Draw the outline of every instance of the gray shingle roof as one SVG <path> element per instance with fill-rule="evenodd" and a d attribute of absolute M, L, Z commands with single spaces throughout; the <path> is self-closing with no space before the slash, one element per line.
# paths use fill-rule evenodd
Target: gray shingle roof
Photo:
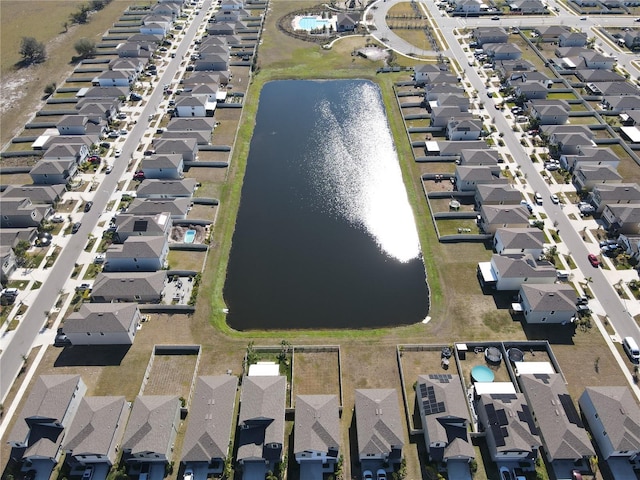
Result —
<path fill-rule="evenodd" d="M 494 254 L 492 257 L 492 263 L 495 267 L 501 278 L 556 278 L 556 269 L 551 263 L 544 261 L 536 261 L 530 254 L 518 255 L 498 255 Z"/>
<path fill-rule="evenodd" d="M 517 205 L 483 205 L 481 208 L 480 214 L 485 221 L 489 224 L 528 224 L 529 212 L 525 206 L 519 204 Z"/>
<path fill-rule="evenodd" d="M 83 303 L 79 311 L 71 314 L 65 319 L 64 326 L 64 331 L 66 334 L 73 333 L 97 333 L 101 332 L 108 333 L 128 332 L 133 324 L 136 320 L 138 312 L 137 304 L 133 303 Z"/>
<path fill-rule="evenodd" d="M 612 446 L 615 451 L 640 451 L 640 409 L 629 387 L 605 386 L 607 387 L 587 387 L 579 401 L 582 406 L 587 396 L 591 401 L 607 434 Z"/>
<path fill-rule="evenodd" d="M 180 197 L 172 199 L 150 199 L 136 198 L 130 205 L 127 212 L 131 214 L 144 215 L 154 215 L 160 213 L 168 212 L 172 216 L 185 216 L 187 213 L 191 205 L 191 199 L 186 197 Z"/>
<path fill-rule="evenodd" d="M 505 248 L 510 249 L 516 248 L 521 249 L 535 249 L 542 248 L 544 243 L 544 234 L 539 228 L 500 228 L 496 230 L 495 236 L 500 238 Z"/>
<path fill-rule="evenodd" d="M 108 456 L 119 439 L 115 437 L 118 430 L 118 426 L 125 422 L 129 412 L 125 396 L 96 396 L 92 397 L 83 397 L 75 417 L 66 435 L 64 449 L 72 452 L 73 455 L 91 454 Z"/>
<path fill-rule="evenodd" d="M 191 196 L 194 192 L 197 181 L 191 177 L 179 180 L 145 179 L 139 186 L 136 193 L 138 197 L 145 197 L 153 195 L 162 195 L 166 197 L 181 196 Z"/>
<path fill-rule="evenodd" d="M 404 436 L 398 401 L 398 395 L 396 389 L 356 389 L 355 394 L 355 407 L 357 434 L 358 452 L 361 459 L 369 454 L 378 455 L 388 455 L 393 448 L 402 448 L 404 444 Z"/>
<path fill-rule="evenodd" d="M 528 284 L 521 286 L 521 295 L 526 298 L 529 304 L 534 311 L 575 312 L 577 296 L 572 286 L 564 284 Z"/>
<path fill-rule="evenodd" d="M 229 443 L 234 416 L 234 411 L 237 386 L 237 377 L 228 375 L 222 376 L 199 376 L 196 383 L 195 393 L 191 402 L 188 425 L 183 444 L 182 457 L 183 462 L 209 462 L 213 459 L 226 459 L 228 453 Z"/>
<path fill-rule="evenodd" d="M 173 424 L 180 407 L 180 399 L 176 396 L 138 396 L 135 400 L 123 439 L 122 448 L 126 450 L 130 450 L 132 454 L 139 452 L 156 452 L 164 454 L 169 448 L 169 443 L 172 437 L 172 431 L 178 428 Z"/>
<path fill-rule="evenodd" d="M 338 399 L 336 395 L 300 395 L 296 397 L 295 414 L 294 453 L 309 451 L 327 453 L 331 450 L 338 452 L 340 444 L 340 424 Z"/>
<path fill-rule="evenodd" d="M 284 418 L 285 410 L 286 378 L 282 376 L 245 376 L 243 380 L 240 404 L 239 422 L 240 430 L 238 440 L 237 461 L 265 458 L 267 454 L 264 448 L 266 444 L 273 443 L 282 445 L 284 441 Z"/>
<path fill-rule="evenodd" d="M 528 403 L 534 413 L 545 449 L 550 460 L 577 460 L 590 456 L 596 456 L 593 448 L 561 375 L 557 374 L 524 374 L 519 377 L 520 383 Z"/>
<path fill-rule="evenodd" d="M 109 246 L 106 252 L 107 263 L 110 259 L 117 258 L 159 258 L 161 255 L 167 243 L 167 238 L 164 236 L 130 236 L 121 244 L 113 244 Z"/>
<path fill-rule="evenodd" d="M 92 298 L 99 298 L 108 301 L 121 298 L 133 298 L 135 294 L 143 298 L 150 296 L 160 296 L 166 280 L 166 271 L 158 271 L 156 272 L 102 272 L 96 277 L 91 294 Z"/>

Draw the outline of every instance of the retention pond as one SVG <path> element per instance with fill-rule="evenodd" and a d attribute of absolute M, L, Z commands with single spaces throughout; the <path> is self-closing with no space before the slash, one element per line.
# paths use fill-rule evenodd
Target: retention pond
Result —
<path fill-rule="evenodd" d="M 372 328 L 421 322 L 429 311 L 429 295 L 415 222 L 407 197 L 380 93 L 373 82 L 354 80 L 338 81 L 280 81 L 268 83 L 262 90 L 247 166 L 223 296 L 229 309 L 227 323 L 236 330 L 280 329 Z"/>

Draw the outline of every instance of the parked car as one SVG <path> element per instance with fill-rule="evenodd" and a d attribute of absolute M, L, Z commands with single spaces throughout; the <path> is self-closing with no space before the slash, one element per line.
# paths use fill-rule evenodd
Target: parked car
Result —
<path fill-rule="evenodd" d="M 581 473 L 577 470 L 572 470 L 572 480 L 582 480 L 583 477 L 582 477 Z"/>
<path fill-rule="evenodd" d="M 598 258 L 595 254 L 588 254 L 588 260 L 594 268 L 595 266 L 596 268 L 600 266 L 600 262 Z"/>
<path fill-rule="evenodd" d="M 591 214 L 595 212 L 595 207 L 594 207 L 590 204 L 586 202 L 580 202 L 578 205 L 579 211 L 580 209 L 581 214 L 586 215 Z"/>
<path fill-rule="evenodd" d="M 111 165 L 107 165 L 107 167 L 105 169 L 105 174 L 110 174 L 112 172 L 113 168 L 113 166 Z"/>
<path fill-rule="evenodd" d="M 104 254 L 98 254 L 94 259 L 94 263 L 97 264 L 104 264 L 106 258 Z"/>
<path fill-rule="evenodd" d="M 116 149 L 114 153 L 114 155 L 116 158 L 120 157 L 121 153 L 122 155 L 122 150 L 120 149 Z"/>
<path fill-rule="evenodd" d="M 386 471 L 383 469 L 378 469 L 376 475 L 376 480 L 387 480 L 387 478 Z"/>
<path fill-rule="evenodd" d="M 189 468 L 186 468 L 183 476 L 183 480 L 193 480 L 194 476 L 194 474 L 193 469 Z"/>
<path fill-rule="evenodd" d="M 543 204 L 543 199 L 542 195 L 538 192 L 536 192 L 534 197 L 535 199 L 536 204 L 541 205 Z"/>
<path fill-rule="evenodd" d="M 87 161 L 91 163 L 98 163 L 101 161 L 101 157 L 97 155 L 93 155 L 88 157 Z"/>
<path fill-rule="evenodd" d="M 54 339 L 54 346 L 57 347 L 63 347 L 71 345 L 70 341 L 66 335 L 64 333 L 62 328 L 58 328 L 58 330 L 55 338 Z"/>
<path fill-rule="evenodd" d="M 50 221 L 53 223 L 63 223 L 64 221 L 64 217 L 60 214 L 55 214 L 51 217 Z"/>
<path fill-rule="evenodd" d="M 72 225 L 71 233 L 73 234 L 77 233 L 81 227 L 81 222 L 77 222 Z"/>
<path fill-rule="evenodd" d="M 89 201 L 85 203 L 84 210 L 85 213 L 90 211 L 93 205 L 93 202 L 91 201 Z"/>
<path fill-rule="evenodd" d="M 91 285 L 88 283 L 83 283 L 77 286 L 76 285 L 75 291 L 78 292 L 83 292 L 89 290 L 91 290 Z"/>
<path fill-rule="evenodd" d="M 127 118 L 127 117 L 126 113 L 122 112 L 119 112 L 116 117 L 118 119 L 123 120 Z"/>
<path fill-rule="evenodd" d="M 559 204 L 559 198 L 556 194 L 552 194 L 550 197 L 551 201 L 555 204 Z"/>
<path fill-rule="evenodd" d="M 85 470 L 82 477 L 82 480 L 91 480 L 91 479 L 93 475 L 94 467 L 91 465 L 85 469 Z"/>
<path fill-rule="evenodd" d="M 113 139 L 117 139 L 120 135 L 119 132 L 115 131 L 111 131 L 108 133 L 108 137 Z"/>
<path fill-rule="evenodd" d="M 136 180 L 141 181 L 145 179 L 145 176 L 143 171 L 139 171 L 134 174 L 133 179 Z"/>
<path fill-rule="evenodd" d="M 373 474 L 371 471 L 367 470 L 366 469 L 363 473 L 363 480 L 372 480 L 374 479 Z"/>
<path fill-rule="evenodd" d="M 491 20 L 500 20 L 500 17 L 498 16 L 495 16 L 491 17 Z"/>

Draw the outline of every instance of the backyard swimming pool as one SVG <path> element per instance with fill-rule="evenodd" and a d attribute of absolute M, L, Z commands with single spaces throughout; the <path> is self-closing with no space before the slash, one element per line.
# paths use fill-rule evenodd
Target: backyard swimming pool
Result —
<path fill-rule="evenodd" d="M 306 16 L 308 17 L 303 17 L 299 19 L 299 28 L 304 30 L 309 31 L 320 29 L 324 27 L 328 28 L 331 24 L 330 20 L 323 19 L 320 17 L 310 16 Z"/>
<path fill-rule="evenodd" d="M 186 231 L 184 237 L 184 243 L 193 243 L 195 239 L 196 234 L 196 230 L 190 229 Z"/>

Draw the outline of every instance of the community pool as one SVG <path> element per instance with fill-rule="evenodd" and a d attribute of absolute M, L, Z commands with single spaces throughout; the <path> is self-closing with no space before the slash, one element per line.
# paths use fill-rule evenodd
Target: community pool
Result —
<path fill-rule="evenodd" d="M 190 229 L 186 231 L 184 237 L 184 243 L 193 243 L 195 239 L 196 234 L 196 230 Z"/>
<path fill-rule="evenodd" d="M 305 17 L 301 17 L 299 20 L 299 28 L 304 30 L 309 31 L 320 29 L 324 27 L 328 28 L 331 24 L 331 21 L 320 17 L 310 16 Z"/>

